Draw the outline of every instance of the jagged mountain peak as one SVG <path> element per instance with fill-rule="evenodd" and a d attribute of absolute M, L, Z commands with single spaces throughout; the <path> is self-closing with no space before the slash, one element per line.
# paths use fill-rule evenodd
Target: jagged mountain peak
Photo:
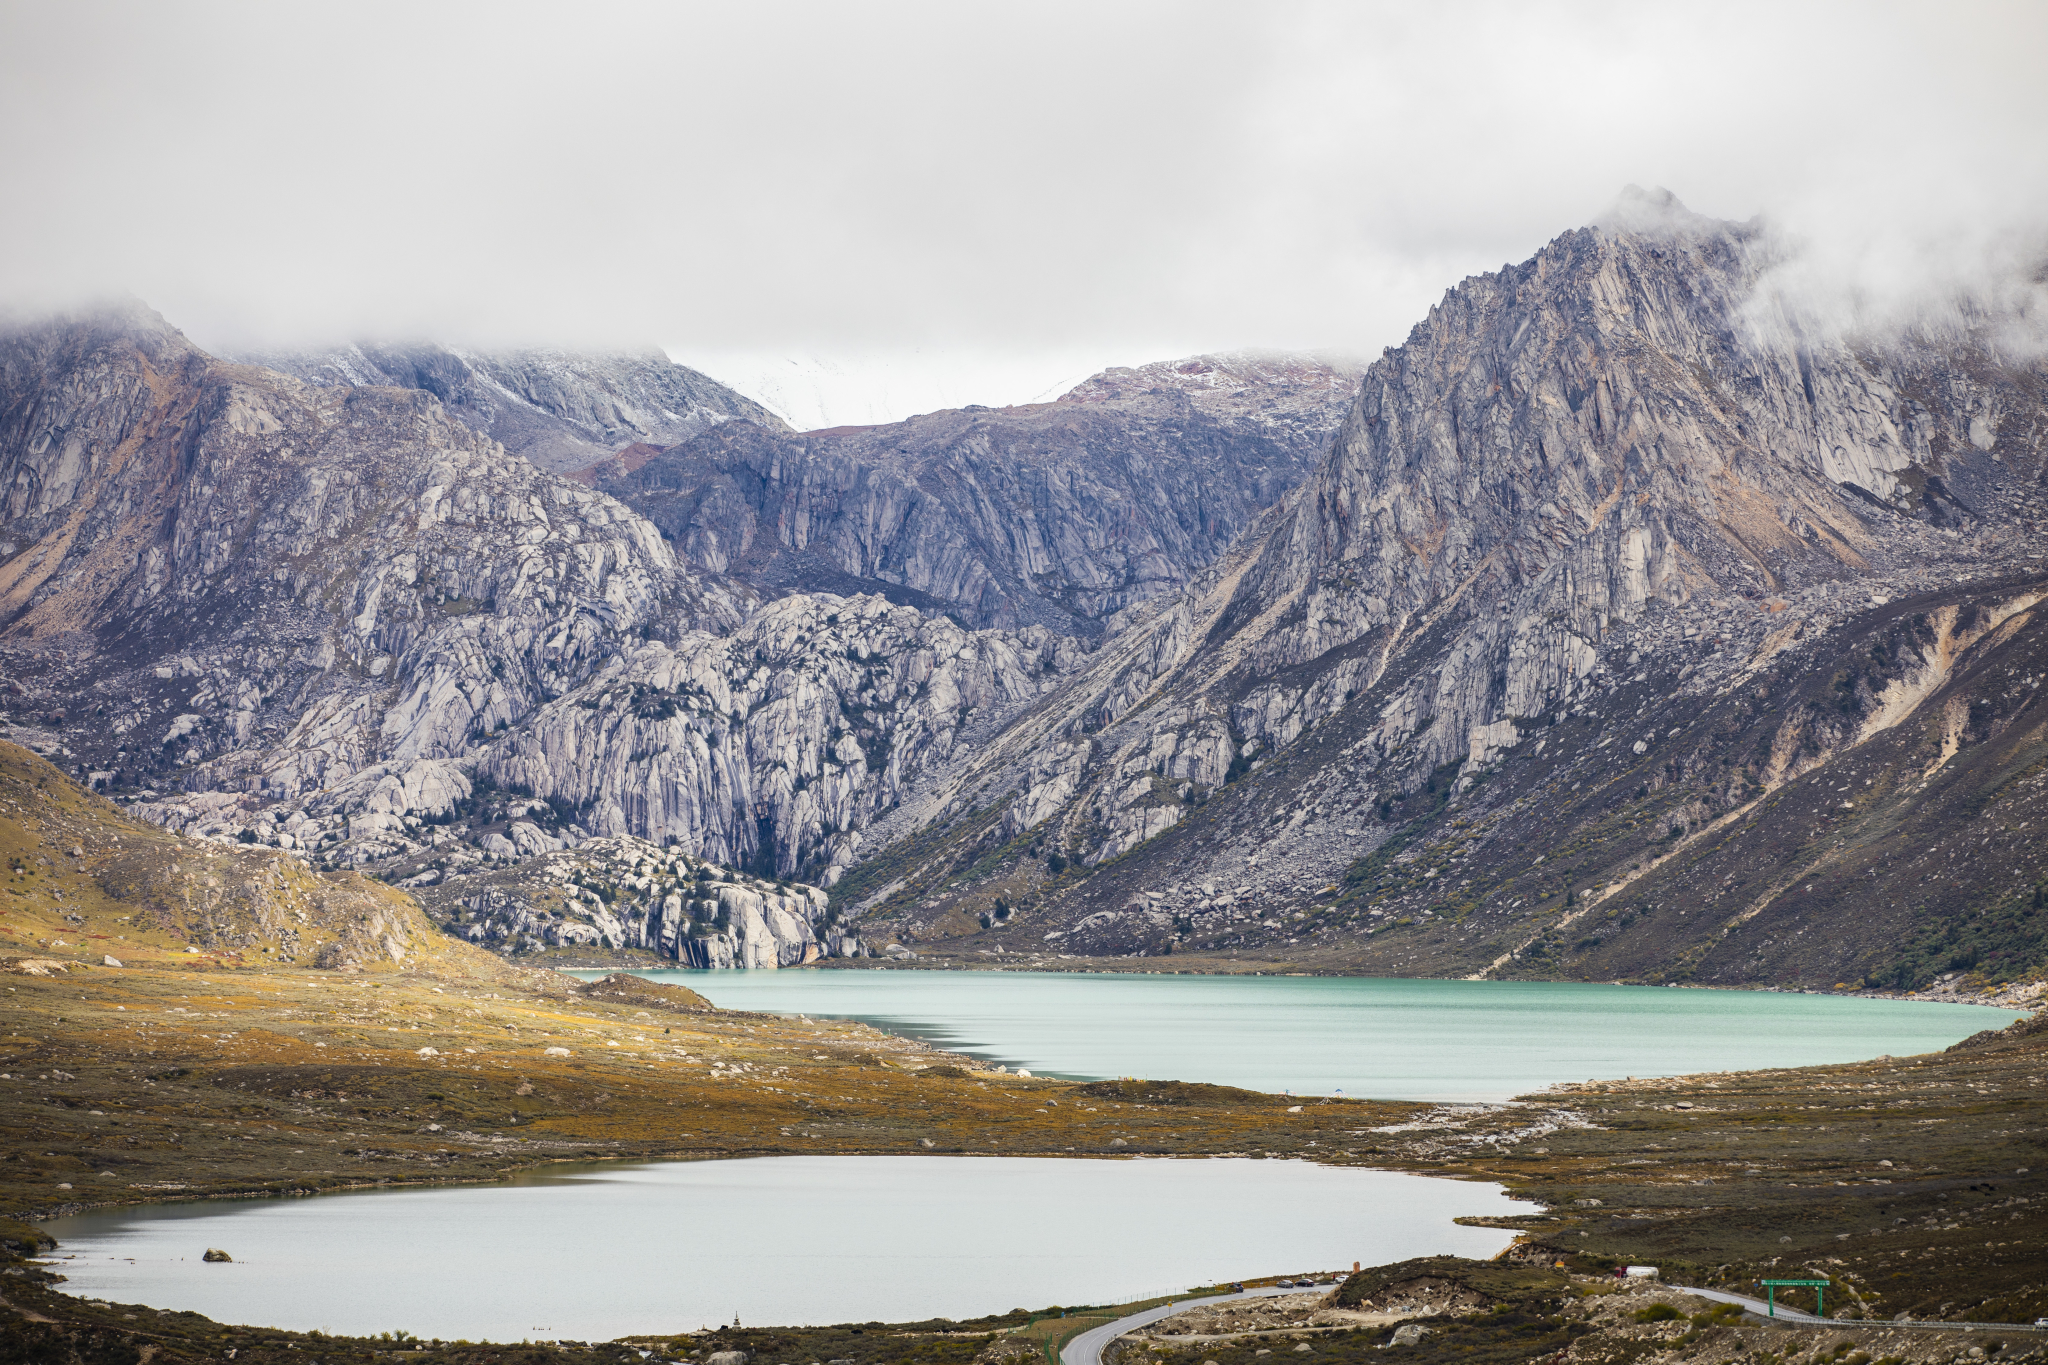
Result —
<path fill-rule="evenodd" d="M 1645 195 L 1654 230 L 1583 228 L 1564 233 L 1525 262 L 1464 281 L 1362 377 L 1358 399 L 1315 474 L 1197 584 L 1136 614 L 1054 701 L 1034 710 L 954 781 L 953 821 L 1010 794 L 990 833 L 1054 857 L 984 881 L 1070 949 L 1157 951 L 1163 943 L 1288 944 L 1302 931 L 1336 942 L 1386 929 L 1392 903 L 1548 933 L 1570 883 L 1551 879 L 1542 905 L 1405 881 L 1382 864 L 1421 858 L 1433 878 L 1485 828 L 1502 869 L 1523 849 L 1587 839 L 1616 822 L 1709 823 L 1899 720 L 1927 684 L 1887 677 L 1945 678 L 1950 639 L 1988 640 L 2032 609 L 2004 575 L 2036 575 L 2048 377 L 2037 363 L 2002 359 L 1964 334 L 1885 347 L 1748 328 L 1743 311 L 1771 257 L 1748 225 L 1722 224 Z M 974 913 L 968 893 L 910 896 L 900 888 L 948 885 L 938 873 L 876 887 L 856 869 L 844 887 L 918 934 Z M 1730 738 L 1755 721 L 1759 698 L 1800 711 L 1753 754 L 1721 749 L 1706 767 L 1675 751 L 1693 716 L 1721 706 Z M 1990 595 L 1960 603 L 1936 597 L 1901 639 L 1849 644 L 1856 612 L 1982 577 Z M 1822 704 L 1795 692 L 1806 668 L 1836 668 L 1839 695 Z M 1613 752 L 1597 725 L 1614 708 L 1640 726 Z M 1558 726 L 1595 725 L 1537 766 Z M 1519 778 L 1467 803 L 1455 798 L 1507 772 Z M 962 840 L 963 855 L 987 867 L 987 841 Z"/>
<path fill-rule="evenodd" d="M 1475 604 L 1555 578 L 1553 608 L 1585 633 L 1594 617 L 1635 617 L 1652 598 L 1720 590 L 1754 595 L 1864 571 L 1884 540 L 1918 536 L 1911 519 L 1872 511 L 1948 510 L 1923 496 L 1940 424 L 1902 389 L 1912 381 L 1841 344 L 1782 337 L 1762 343 L 1742 325 L 1742 310 L 1760 270 L 1736 228 L 1697 217 L 1682 239 L 1583 230 L 1562 235 L 1527 262 L 1459 284 L 1402 345 L 1372 364 L 1329 460 L 1303 489 L 1289 530 L 1246 581 L 1247 610 L 1298 594 L 1303 616 L 1263 650 L 1274 663 L 1296 663 L 1457 596 Z"/>
<path fill-rule="evenodd" d="M 1105 620 L 1131 604 L 1181 587 L 1317 464 L 1350 403 L 1361 365 L 1339 359 L 1245 352 L 1104 372 L 1050 405 L 944 410 L 885 425 L 791 433 L 733 421 L 659 453 L 631 452 L 581 476 L 651 518 L 690 564 L 743 579 L 768 592 L 876 593 L 990 629 L 1040 624 L 1083 637 L 1101 634 Z"/>
<path fill-rule="evenodd" d="M 1716 903 L 1677 870 L 1706 832 L 1752 830 L 1804 885 L 1840 875 L 1823 834 L 1869 785 L 1875 811 L 1943 839 L 1943 790 L 1980 807 L 2021 789 L 2042 741 L 2034 721 L 2048 370 L 1987 343 L 1999 319 L 1882 342 L 1752 323 L 1759 282 L 1780 258 L 1770 237 L 1646 194 L 1615 221 L 1566 231 L 1527 260 L 1463 282 L 1371 365 L 1232 353 L 1104 372 L 1056 403 L 935 413 L 884 427 L 798 433 L 733 419 L 562 480 L 512 456 L 425 386 L 316 385 L 209 359 L 177 338 L 91 347 L 60 329 L 0 343 L 7 601 L 50 628 L 3 655 L 32 737 L 167 824 L 272 842 L 326 864 L 434 868 L 460 894 L 459 850 L 495 833 L 477 795 L 495 781 L 528 805 L 498 836 L 523 858 L 591 837 L 657 837 L 692 854 L 833 887 L 846 933 L 1117 952 L 1315 946 L 1354 969 L 1557 973 L 1582 960 L 1693 965 L 1717 981 L 1765 975 L 1788 887 L 1722 868 L 1744 905 L 1674 924 Z M 516 391 L 451 351 L 427 358 L 495 402 Z M 1888 905 L 1887 934 L 1920 933 L 1922 908 Z M 1781 799 L 1797 812 L 1798 840 L 1762 818 Z"/>
<path fill-rule="evenodd" d="M 256 366 L 220 363 L 163 328 L 133 332 L 93 319 L 58 320 L 0 335 L 0 475 L 10 492 L 0 543 L 0 623 L 6 630 L 8 673 L 50 693 L 57 723 L 76 726 L 105 786 L 178 785 L 200 795 L 294 800 L 381 764 L 445 761 L 602 665 L 622 637 L 737 623 L 749 598 L 679 568 L 655 529 L 606 497 L 549 475 L 454 418 L 432 395 L 415 389 L 318 387 Z"/>

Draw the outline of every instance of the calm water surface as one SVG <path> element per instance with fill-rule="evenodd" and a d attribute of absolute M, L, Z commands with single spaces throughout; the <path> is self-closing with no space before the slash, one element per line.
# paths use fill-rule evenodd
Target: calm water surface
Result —
<path fill-rule="evenodd" d="M 1815 1064 L 1930 1051 L 2021 1016 L 1985 1007 L 1808 995 L 1581 984 L 1380 979 L 947 972 L 887 970 L 651 971 L 640 975 L 683 983 L 724 1007 L 857 1019 L 943 1047 L 1053 1076 L 1088 1079 L 1125 1075 L 1222 1083 L 1264 1091 L 1461 1101 L 1505 1099 L 1559 1081 Z"/>
<path fill-rule="evenodd" d="M 59 1240 L 67 1293 L 199 1312 L 223 1322 L 359 1334 L 402 1329 L 430 1338 L 510 1341 L 684 1331 L 722 1322 L 790 1325 L 976 1316 L 1021 1307 L 1120 1301 L 1256 1273 L 1300 1273 L 1444 1252 L 1486 1258 L 1504 1247 L 1513 1234 L 1452 1224 L 1453 1216 L 1518 1212 L 1497 1186 L 1271 1160 L 1131 1160 L 899 1157 L 792 1157 L 580 1169 L 505 1186 L 349 1194 L 299 1200 L 151 1206 L 57 1220 L 45 1225 Z M 233 1264 L 202 1263 L 207 1246 L 227 1248 Z"/>
<path fill-rule="evenodd" d="M 225 1322 L 356 1333 L 401 1329 L 440 1339 L 603 1338 L 731 1322 L 790 1324 L 961 1317 L 1054 1303 L 1115 1302 L 1247 1274 L 1329 1269 L 1440 1252 L 1490 1256 L 1510 1234 L 1453 1225 L 1453 1215 L 1511 1211 L 1499 1187 L 1277 1161 L 797 1157 L 562 1170 L 506 1186 L 367 1193 L 302 1200 L 151 1206 L 54 1221 L 72 1293 L 200 1312 Z M 1210 1081 L 1266 1090 L 1450 1100 L 1500 1099 L 1560 1080 L 1803 1064 L 1929 1051 L 2016 1016 L 1983 1008 L 1812 996 L 1547 983 L 881 971 L 647 972 L 686 983 L 725 1007 L 854 1018 L 983 1057 L 1071 1078 L 1128 1075 Z M 234 1264 L 201 1263 L 206 1246 L 227 1247 Z"/>

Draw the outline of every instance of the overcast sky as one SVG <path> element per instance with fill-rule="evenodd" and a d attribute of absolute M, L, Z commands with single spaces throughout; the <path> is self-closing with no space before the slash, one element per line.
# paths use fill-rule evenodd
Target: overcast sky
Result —
<path fill-rule="evenodd" d="M 867 3 L 109 4 L 0 0 L 0 302 L 31 310 L 94 294 L 133 292 L 214 350 L 368 336 L 584 346 L 659 344 L 716 376 L 816 362 L 842 375 L 891 374 L 905 404 L 1015 401 L 1103 366 L 1248 345 L 1377 353 L 1464 275 L 1498 267 L 1599 214 L 1626 182 L 1666 186 L 1699 211 L 1740 219 L 1762 212 L 1811 243 L 1818 278 L 1905 294 L 2032 251 L 2048 218 L 2048 4 L 1543 4 Z"/>

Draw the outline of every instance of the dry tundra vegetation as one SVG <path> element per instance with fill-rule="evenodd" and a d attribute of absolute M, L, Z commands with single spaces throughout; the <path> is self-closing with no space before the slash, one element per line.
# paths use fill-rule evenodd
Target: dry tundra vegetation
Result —
<path fill-rule="evenodd" d="M 2031 1021 L 1933 1055 L 1825 1067 L 1579 1085 L 1492 1107 L 1308 1101 L 1171 1081 L 1064 1082 L 1015 1076 L 856 1024 L 716 1010 L 689 991 L 619 976 L 590 984 L 509 963 L 438 933 L 405 894 L 351 874 L 317 874 L 275 850 L 207 846 L 128 819 L 25 750 L 0 743 L 0 980 L 0 1244 L 0 1361 L 358 1365 L 395 1358 L 458 1365 L 688 1359 L 734 1348 L 769 1364 L 1038 1360 L 1077 1330 L 1115 1313 L 1078 1305 L 979 1321 L 748 1330 L 604 1344 L 480 1345 L 344 1339 L 214 1323 L 192 1314 L 67 1297 L 34 1220 L 98 1205 L 209 1194 L 271 1195 L 401 1183 L 486 1181 L 545 1163 L 816 1153 L 1283 1155 L 1500 1182 L 1531 1202 L 1516 1248 L 1494 1264 L 1446 1259 L 1375 1268 L 1238 1318 L 1175 1319 L 1118 1347 L 1124 1362 L 1253 1365 L 1263 1353 L 1307 1361 L 1350 1360 L 1384 1348 L 1396 1324 L 1431 1329 L 1401 1349 L 1417 1360 L 1847 1362 L 2048 1357 L 2048 1336 L 1899 1329 L 1800 1330 L 1761 1325 L 1669 1288 L 1671 1282 L 1742 1289 L 1764 1275 L 1829 1277 L 1831 1311 L 1862 1317 L 2027 1322 L 2048 1312 L 2048 1168 L 2042 1096 L 2048 1032 Z M 1667 1287 L 1618 1289 L 1609 1277 L 1617 1263 L 1659 1264 Z M 1219 1275 L 1303 1270 L 1218 1266 Z"/>

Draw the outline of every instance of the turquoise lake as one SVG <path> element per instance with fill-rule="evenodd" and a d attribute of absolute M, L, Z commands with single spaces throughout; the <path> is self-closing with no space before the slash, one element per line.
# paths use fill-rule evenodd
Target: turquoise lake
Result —
<path fill-rule="evenodd" d="M 1444 1101 L 1495 1101 L 1564 1081 L 1813 1064 L 1933 1051 L 2021 1015 L 1988 1007 L 1817 995 L 1582 984 L 1333 978 L 967 972 L 880 970 L 650 971 L 637 974 L 689 986 L 722 1007 L 859 1020 L 969 1055 L 1051 1076 L 1086 1080 L 1120 1076 L 1212 1082 L 1265 1091 Z"/>

